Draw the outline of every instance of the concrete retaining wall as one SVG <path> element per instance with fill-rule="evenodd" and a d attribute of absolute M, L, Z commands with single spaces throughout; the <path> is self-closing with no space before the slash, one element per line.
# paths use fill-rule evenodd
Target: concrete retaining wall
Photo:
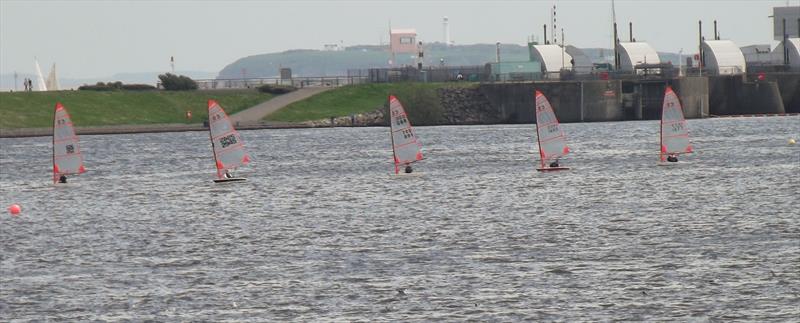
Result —
<path fill-rule="evenodd" d="M 535 91 L 541 91 L 551 104 L 560 122 L 603 121 L 624 120 L 624 114 L 621 106 L 620 87 L 619 81 L 587 81 L 585 82 L 537 82 L 515 83 L 482 84 L 479 89 L 493 106 L 498 110 L 509 123 L 535 123 Z"/>
<path fill-rule="evenodd" d="M 786 113 L 777 82 L 762 81 L 758 82 L 746 82 L 743 76 L 713 76 L 709 78 L 709 93 L 710 113 L 713 115 L 732 115 L 766 113 Z"/>
<path fill-rule="evenodd" d="M 787 113 L 800 113 L 800 74 L 779 74 L 774 76 L 774 80 L 777 81 L 781 97 L 783 101 L 784 108 Z M 772 79 L 769 76 L 767 80 Z"/>
<path fill-rule="evenodd" d="M 587 81 L 582 83 L 583 88 L 582 92 L 583 96 L 582 115 L 581 121 L 588 122 L 613 121 L 625 120 L 622 104 L 621 87 L 621 81 Z"/>
<path fill-rule="evenodd" d="M 677 79 L 669 79 L 567 81 L 562 82 L 552 81 L 510 83 L 483 83 L 476 90 L 481 94 L 460 95 L 443 101 L 448 108 L 448 115 L 481 112 L 481 116 L 473 117 L 465 116 L 449 118 L 452 124 L 495 123 L 535 123 L 534 94 L 537 89 L 546 95 L 561 122 L 583 122 L 633 120 L 660 120 L 665 88 L 670 84 L 682 102 L 685 118 L 704 118 L 713 115 L 725 115 L 800 112 L 800 97 L 797 88 L 800 83 L 800 75 L 785 75 L 772 81 L 746 82 L 742 76 L 687 77 Z M 480 99 L 479 107 L 471 108 L 476 97 Z M 472 119 L 469 123 L 451 121 Z M 784 103 L 791 108 L 784 110 Z M 492 117 L 492 112 L 498 116 Z"/>
<path fill-rule="evenodd" d="M 704 77 L 686 77 L 673 81 L 673 89 L 680 99 L 683 109 L 685 118 L 691 119 L 694 118 L 703 118 L 709 116 L 709 112 L 708 79 Z"/>

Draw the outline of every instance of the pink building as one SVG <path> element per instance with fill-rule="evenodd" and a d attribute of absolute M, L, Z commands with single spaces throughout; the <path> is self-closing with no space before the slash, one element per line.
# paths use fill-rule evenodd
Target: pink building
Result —
<path fill-rule="evenodd" d="M 390 50 L 393 54 L 402 53 L 417 53 L 417 43 L 416 38 L 417 34 L 415 29 L 390 29 Z"/>

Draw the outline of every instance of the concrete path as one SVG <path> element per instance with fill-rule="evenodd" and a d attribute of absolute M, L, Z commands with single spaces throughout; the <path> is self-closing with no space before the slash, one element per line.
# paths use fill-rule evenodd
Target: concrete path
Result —
<path fill-rule="evenodd" d="M 231 120 L 234 124 L 240 123 L 244 124 L 249 123 L 260 123 L 263 118 L 272 113 L 290 104 L 307 98 L 320 93 L 333 89 L 335 87 L 305 87 L 289 93 L 277 96 L 272 99 L 247 109 L 234 114 L 230 116 Z"/>

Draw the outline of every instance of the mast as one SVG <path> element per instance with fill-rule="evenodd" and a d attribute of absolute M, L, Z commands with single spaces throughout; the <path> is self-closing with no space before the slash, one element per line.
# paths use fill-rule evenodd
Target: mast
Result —
<path fill-rule="evenodd" d="M 615 4 L 614 0 L 611 0 L 612 8 L 612 17 L 613 33 L 612 46 L 614 53 L 614 68 L 615 72 L 618 68 L 617 49 L 618 40 L 617 29 L 616 15 L 615 10 Z"/>
<path fill-rule="evenodd" d="M 219 162 L 217 157 L 216 148 L 213 138 L 211 122 L 211 118 L 209 113 L 207 113 L 207 117 L 209 124 L 209 138 L 212 145 L 212 154 L 214 157 L 215 164 L 214 162 L 215 167 L 217 170 L 217 175 L 220 180 L 222 177 L 221 172 L 218 166 Z M 208 104 L 209 108 L 208 111 L 212 105 L 213 100 L 209 100 Z"/>
<path fill-rule="evenodd" d="M 56 132 L 55 126 L 57 111 L 58 103 L 57 103 L 54 109 L 52 126 L 53 124 L 52 143 L 52 157 L 53 173 L 53 177 L 54 185 L 57 181 L 57 179 L 55 156 L 55 130 Z"/>
<path fill-rule="evenodd" d="M 664 148 L 663 150 L 664 145 L 663 138 L 664 111 L 663 102 L 662 105 L 662 114 L 660 119 L 659 136 L 659 160 L 663 162 L 664 160 Z M 669 89 L 669 86 L 667 86 L 667 89 Z M 665 90 L 665 94 L 666 92 L 668 90 Z M 666 99 L 666 94 L 665 97 Z"/>
<path fill-rule="evenodd" d="M 536 124 L 537 143 L 539 148 L 540 160 L 540 168 L 544 168 L 545 166 L 544 155 L 541 142 L 541 136 L 539 130 L 539 125 L 540 121 L 538 117 L 539 113 L 538 113 L 537 96 L 538 91 L 534 88 L 534 100 Z"/>
<path fill-rule="evenodd" d="M 389 120 L 390 126 L 390 132 L 389 132 L 391 143 L 393 155 L 393 162 L 395 170 L 395 175 L 399 174 L 399 166 L 396 152 L 394 140 L 393 135 L 393 128 L 394 126 L 392 121 L 391 112 L 391 108 L 389 108 L 389 112 L 390 116 Z M 391 104 L 391 100 L 389 100 L 389 104 Z M 391 94 L 390 97 L 388 98 L 391 98 Z"/>
<path fill-rule="evenodd" d="M 544 154 L 542 148 L 541 141 L 541 137 L 539 134 L 539 123 L 538 116 L 536 122 L 537 139 L 537 143 L 539 148 L 540 160 L 540 167 L 543 168 L 545 167 Z"/>

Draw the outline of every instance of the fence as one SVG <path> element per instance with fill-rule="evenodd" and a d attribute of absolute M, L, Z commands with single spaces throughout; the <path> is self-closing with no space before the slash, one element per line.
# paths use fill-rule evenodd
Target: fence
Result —
<path fill-rule="evenodd" d="M 366 78 L 357 76 L 326 76 L 324 77 L 296 77 L 288 79 L 276 78 L 256 78 L 234 79 L 205 79 L 195 80 L 198 85 L 198 89 L 206 90 L 219 89 L 238 89 L 253 88 L 267 84 L 294 86 L 299 88 L 306 87 L 335 87 L 347 85 L 366 83 Z M 161 82 L 156 85 L 159 89 L 163 88 Z"/>
<path fill-rule="evenodd" d="M 678 77 L 678 69 L 670 64 L 656 64 L 638 65 L 634 72 L 612 71 L 607 71 L 603 69 L 595 69 L 588 73 L 580 73 L 567 69 L 559 71 L 537 72 L 516 72 L 493 74 L 488 64 L 484 66 L 477 65 L 469 66 L 430 66 L 419 69 L 413 66 L 387 68 L 349 69 L 346 76 L 301 77 L 283 78 L 209 79 L 196 80 L 199 89 L 234 89 L 253 88 L 264 84 L 291 85 L 299 88 L 320 86 L 331 87 L 368 83 L 419 82 L 445 82 L 458 81 L 481 82 L 520 82 L 541 81 L 622 80 L 662 79 Z M 741 70 L 736 67 L 720 67 L 721 72 L 725 74 L 729 73 L 740 74 Z M 697 68 L 684 67 L 684 75 L 691 76 L 700 74 Z M 709 70 L 703 69 L 703 75 L 716 74 Z M 162 88 L 161 82 L 157 87 Z"/>
<path fill-rule="evenodd" d="M 701 72 L 698 67 L 692 67 L 686 68 L 685 76 L 691 76 L 728 75 L 741 75 L 745 73 L 740 66 L 720 66 L 711 68 L 704 66 Z"/>
<path fill-rule="evenodd" d="M 464 80 L 476 82 L 488 80 L 488 74 L 484 66 L 430 66 L 419 69 L 413 66 L 403 66 L 405 67 L 383 68 L 375 68 L 356 70 L 348 70 L 348 76 L 362 77 L 366 77 L 369 83 L 411 82 L 443 82 Z"/>

